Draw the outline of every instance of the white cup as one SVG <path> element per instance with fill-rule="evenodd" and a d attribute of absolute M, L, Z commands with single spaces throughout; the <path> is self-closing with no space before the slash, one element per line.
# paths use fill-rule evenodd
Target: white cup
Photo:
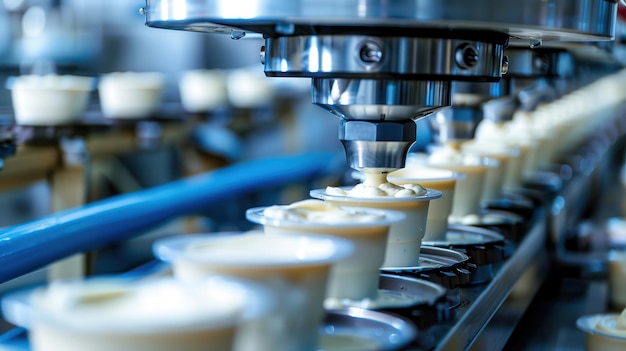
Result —
<path fill-rule="evenodd" d="M 482 201 L 492 201 L 500 198 L 504 188 L 517 188 L 521 185 L 524 161 L 521 154 L 520 147 L 511 145 L 483 142 L 469 141 L 461 144 L 461 150 L 465 153 L 474 154 L 497 160 L 500 166 L 496 168 L 491 168 L 486 184 L 483 189 L 482 197 Z"/>
<path fill-rule="evenodd" d="M 181 76 L 179 82 L 180 95 L 182 107 L 189 112 L 207 112 L 226 105 L 228 101 L 226 82 L 226 75 L 222 70 L 214 69 L 198 69 L 184 72 Z"/>
<path fill-rule="evenodd" d="M 102 111 L 105 117 L 117 119 L 130 119 L 145 118 L 149 117 L 158 111 L 162 102 L 162 97 L 164 86 L 164 77 L 162 73 L 154 72 L 113 72 L 101 76 L 98 86 L 100 103 Z"/>
<path fill-rule="evenodd" d="M 32 317 L 29 334 L 32 351 L 122 351 L 217 350 L 230 351 L 234 342 L 234 337 L 240 325 L 248 320 L 260 318 L 271 311 L 266 307 L 271 295 L 268 290 L 256 284 L 222 277 L 212 278 L 187 284 L 171 278 L 148 279 L 141 281 L 117 278 L 96 278 L 80 281 L 56 282 L 42 290 L 34 291 L 32 298 Z"/>
<path fill-rule="evenodd" d="M 611 305 L 617 308 L 626 309 L 626 251 L 622 251 L 612 250 L 609 254 L 608 267 L 609 289 L 609 296 Z"/>
<path fill-rule="evenodd" d="M 10 87 L 16 123 L 22 125 L 38 125 L 42 126 L 68 124 L 78 121 L 87 108 L 89 96 L 92 89 L 93 78 L 70 75 L 47 75 L 43 76 L 31 75 L 16 77 Z"/>
<path fill-rule="evenodd" d="M 365 214 L 377 217 L 368 220 L 358 221 L 343 217 L 331 222 L 291 218 L 267 217 L 264 212 L 269 206 L 247 209 L 246 215 L 249 220 L 255 223 L 263 225 L 263 231 L 269 235 L 294 233 L 313 234 L 324 234 L 344 238 L 353 244 L 354 252 L 348 257 L 334 264 L 331 270 L 326 295 L 327 299 L 340 299 L 361 300 L 367 298 L 374 299 L 378 298 L 378 284 L 380 269 L 383 264 L 387 240 L 390 226 L 405 219 L 405 215 L 399 212 L 367 208 L 352 208 L 342 207 L 343 211 L 350 213 Z M 278 206 L 283 209 L 289 206 Z M 316 202 L 319 200 L 307 200 Z"/>
<path fill-rule="evenodd" d="M 626 349 L 626 310 L 624 310 L 621 315 L 617 314 L 602 314 L 580 317 L 577 321 L 578 328 L 586 333 L 586 351 L 618 351 Z"/>
<path fill-rule="evenodd" d="M 479 213 L 481 208 L 480 202 L 485 182 L 485 178 L 489 167 L 485 164 L 468 165 L 458 164 L 432 164 L 428 163 L 429 167 L 445 169 L 457 172 L 465 175 L 464 179 L 458 179 L 456 185 L 451 212 L 448 218 L 450 223 L 456 223 L 462 220 L 463 217 L 470 215 L 475 215 Z"/>
<path fill-rule="evenodd" d="M 277 297 L 278 311 L 272 316 L 246 325 L 238 336 L 235 345 L 235 350 L 265 350 L 269 351 L 290 350 L 317 350 L 318 328 L 323 319 L 324 313 L 323 307 L 329 272 L 331 265 L 352 253 L 353 247 L 348 241 L 330 236 L 293 235 L 266 235 L 259 232 L 251 233 L 219 233 L 200 235 L 187 235 L 163 239 L 154 243 L 154 254 L 161 259 L 172 264 L 174 275 L 181 280 L 190 281 L 212 275 L 227 275 L 254 280 L 270 285 Z"/>
<path fill-rule="evenodd" d="M 448 218 L 452 210 L 453 203 L 457 181 L 466 178 L 464 174 L 448 170 L 416 165 L 394 171 L 387 176 L 387 180 L 392 183 L 400 185 L 409 184 L 418 184 L 428 188 L 434 189 L 442 192 L 442 197 L 431 201 L 429 205 L 426 224 L 425 233 L 423 240 L 430 241 L 435 241 L 444 240 L 446 236 L 448 225 Z"/>
<path fill-rule="evenodd" d="M 427 189 L 427 194 L 413 197 L 358 197 L 331 195 L 327 194 L 325 189 L 315 189 L 310 192 L 311 196 L 333 204 L 354 207 L 375 208 L 400 212 L 405 215 L 405 220 L 392 224 L 389 231 L 383 265 L 385 267 L 403 267 L 414 266 L 418 264 L 422 240 L 425 234 L 430 201 L 441 198 L 442 191 Z M 343 187 L 344 190 L 349 191 L 350 187 Z"/>

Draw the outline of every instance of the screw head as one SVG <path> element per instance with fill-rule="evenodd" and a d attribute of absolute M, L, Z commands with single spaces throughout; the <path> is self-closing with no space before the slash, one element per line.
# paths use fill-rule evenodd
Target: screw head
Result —
<path fill-rule="evenodd" d="M 502 61 L 501 74 L 507 74 L 509 67 L 509 63 L 508 56 L 503 56 Z"/>
<path fill-rule="evenodd" d="M 265 45 L 262 45 L 260 51 L 260 58 L 261 64 L 265 65 L 266 53 L 266 49 Z"/>
<path fill-rule="evenodd" d="M 457 49 L 455 53 L 455 59 L 458 66 L 463 69 L 468 69 L 477 65 L 479 61 L 479 57 L 477 49 L 473 46 L 469 44 L 465 43 L 460 45 Z"/>
<path fill-rule="evenodd" d="M 368 40 L 362 44 L 359 53 L 359 58 L 363 63 L 367 64 L 371 64 L 380 63 L 383 58 L 383 49 L 380 43 L 374 41 Z"/>

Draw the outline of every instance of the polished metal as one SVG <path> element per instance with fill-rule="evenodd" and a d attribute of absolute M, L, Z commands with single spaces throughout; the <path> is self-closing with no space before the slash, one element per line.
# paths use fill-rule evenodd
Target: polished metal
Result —
<path fill-rule="evenodd" d="M 382 173 L 386 173 L 404 167 L 407 153 L 414 141 L 407 142 L 397 141 L 378 141 L 356 140 L 341 140 L 346 152 L 347 163 L 352 169 L 362 170 L 368 168 L 376 168 Z"/>
<path fill-rule="evenodd" d="M 508 33 L 511 37 L 586 41 L 608 40 L 614 37 L 618 2 L 614 0 L 535 0 L 513 1 L 491 0 L 423 0 L 401 1 L 325 0 L 249 0 L 242 2 L 226 0 L 146 0 L 146 22 L 148 26 L 172 29 L 230 33 L 232 27 L 273 36 L 291 27 L 294 32 L 305 31 L 312 35 L 319 27 L 348 26 L 368 26 L 373 28 L 390 27 L 401 31 L 410 28 L 428 28 L 487 29 Z"/>
<path fill-rule="evenodd" d="M 367 120 L 377 124 L 384 124 L 390 121 L 411 121 L 433 113 L 451 104 L 451 81 L 497 82 L 509 68 L 508 60 L 503 58 L 503 51 L 510 37 L 526 39 L 531 48 L 549 40 L 573 40 L 588 41 L 611 40 L 614 35 L 617 10 L 616 0 L 535 0 L 513 1 L 491 0 L 422 0 L 400 1 L 348 0 L 248 0 L 243 3 L 229 0 L 146 0 L 146 24 L 151 27 L 206 32 L 223 32 L 235 39 L 243 38 L 248 32 L 262 34 L 266 41 L 262 54 L 266 76 L 313 77 L 312 102 L 346 120 Z M 356 168 L 367 167 L 382 168 L 403 166 L 406 153 L 412 142 L 401 139 L 380 141 L 364 131 L 361 139 L 342 139 L 351 166 Z"/>
<path fill-rule="evenodd" d="M 502 54 L 507 37 L 499 33 L 490 33 L 489 39 L 475 40 L 434 37 L 444 33 L 430 32 L 433 37 L 414 37 L 361 35 L 354 34 L 344 35 L 323 35 L 291 36 L 266 39 L 265 60 L 265 71 L 268 76 L 302 76 L 320 78 L 373 78 L 382 79 L 465 80 L 498 81 L 501 76 L 501 68 Z M 450 32 L 445 35 L 467 36 L 467 33 Z M 482 37 L 488 35 L 481 32 Z M 398 33 L 408 35 L 412 33 Z"/>
<path fill-rule="evenodd" d="M 396 80 L 368 79 L 313 79 L 312 86 L 312 102 L 340 117 L 347 119 L 359 119 L 385 121 L 418 119 L 450 105 L 450 81 Z"/>
<path fill-rule="evenodd" d="M 516 45 L 512 45 L 505 49 L 505 53 L 510 60 L 507 76 L 512 77 L 544 77 L 571 76 L 573 73 L 573 61 L 570 52 L 564 47 L 542 47 L 531 50 L 528 46 Z"/>
<path fill-rule="evenodd" d="M 339 128 L 339 137 L 345 149 L 348 165 L 354 169 L 373 168 L 390 171 L 404 167 L 407 152 L 416 139 L 416 128 L 413 120 L 425 116 L 450 104 L 450 82 L 438 81 L 430 81 L 355 79 L 327 79 L 315 78 L 312 83 L 313 89 L 312 102 L 342 118 Z"/>

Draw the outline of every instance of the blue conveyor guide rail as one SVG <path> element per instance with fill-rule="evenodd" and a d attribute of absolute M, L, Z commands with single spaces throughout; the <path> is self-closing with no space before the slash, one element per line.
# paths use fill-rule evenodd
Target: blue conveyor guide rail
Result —
<path fill-rule="evenodd" d="M 230 199 L 274 187 L 310 181 L 339 172 L 337 158 L 344 155 L 318 152 L 250 160 L 148 189 L 116 196 L 0 230 L 0 284 L 36 270 L 65 257 L 78 253 L 96 250 L 142 234 L 146 231 L 177 217 L 199 213 L 202 208 Z"/>

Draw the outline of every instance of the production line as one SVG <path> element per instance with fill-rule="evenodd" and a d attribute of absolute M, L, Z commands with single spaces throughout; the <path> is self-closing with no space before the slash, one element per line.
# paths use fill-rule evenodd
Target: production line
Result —
<path fill-rule="evenodd" d="M 626 71 L 618 54 L 624 39 L 618 14 L 626 6 L 616 1 L 416 1 L 406 2 L 253 0 L 243 3 L 214 0 L 146 0 L 139 11 L 149 31 L 164 32 L 175 30 L 242 41 L 263 37 L 259 52 L 265 78 L 246 70 L 202 69 L 180 76 L 180 102 L 174 105 L 158 104 L 164 83 L 159 73 L 101 73 L 90 78 L 78 75 L 22 75 L 7 80 L 13 105 L 2 124 L 0 190 L 44 180 L 50 188 L 51 213 L 0 229 L 0 281 L 5 287 L 1 300 L 6 332 L 0 335 L 0 350 L 328 350 L 520 350 L 529 349 L 616 350 L 626 347 L 623 280 L 625 275 L 623 210 L 626 118 Z M 228 132 L 195 139 L 197 131 L 226 126 L 264 150 L 254 128 L 285 131 L 288 146 L 300 142 L 292 129 L 303 93 L 309 90 L 311 102 L 327 112 L 305 122 L 313 125 L 323 118 L 336 122 L 342 152 L 299 152 L 243 160 Z M 133 174 L 144 172 L 163 175 L 153 184 L 143 185 Z M 154 231 L 174 223 L 176 235 L 154 235 Z M 82 95 L 27 96 L 47 90 Z M 44 279 L 33 283 L 27 277 L 44 270 Z M 310 88 L 298 84 L 309 77 Z"/>

